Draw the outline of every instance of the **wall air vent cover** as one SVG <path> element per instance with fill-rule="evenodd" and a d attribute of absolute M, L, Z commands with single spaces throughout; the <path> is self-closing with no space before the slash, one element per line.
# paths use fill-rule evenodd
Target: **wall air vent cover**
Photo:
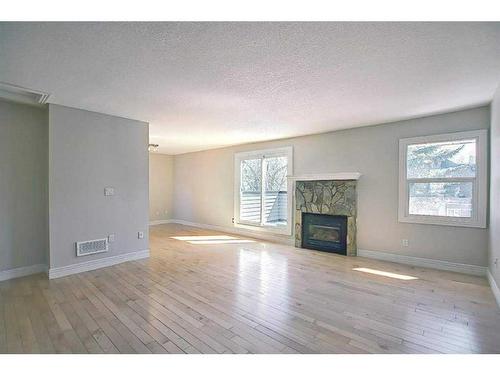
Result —
<path fill-rule="evenodd" d="M 26 88 L 10 84 L 4 82 L 0 82 L 0 98 L 10 101 L 21 103 L 38 106 L 44 105 L 47 101 L 50 95 L 47 93 L 40 91 Z"/>
<path fill-rule="evenodd" d="M 108 251 L 108 242 L 106 238 L 104 239 L 100 239 L 80 242 L 76 242 L 76 250 L 77 256 L 82 256 L 94 254 Z"/>

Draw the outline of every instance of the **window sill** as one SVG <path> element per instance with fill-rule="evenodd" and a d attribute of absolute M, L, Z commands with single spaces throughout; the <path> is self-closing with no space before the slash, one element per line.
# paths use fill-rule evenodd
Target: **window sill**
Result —
<path fill-rule="evenodd" d="M 265 233 L 267 233 L 284 236 L 291 236 L 291 227 L 289 224 L 288 226 L 279 228 L 270 226 L 265 226 L 255 225 L 244 223 L 234 223 L 234 227 L 247 230 Z"/>
<path fill-rule="evenodd" d="M 412 216 L 407 216 L 399 217 L 399 222 L 403 223 L 424 224 L 430 225 L 453 226 L 458 227 L 481 228 L 485 229 L 487 224 L 479 221 L 471 220 L 467 220 L 453 219 L 441 217 L 410 215 Z"/>

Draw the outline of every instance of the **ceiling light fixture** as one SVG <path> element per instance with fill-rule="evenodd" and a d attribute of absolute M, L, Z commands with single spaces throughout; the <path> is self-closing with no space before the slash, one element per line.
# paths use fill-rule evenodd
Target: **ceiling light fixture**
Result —
<path fill-rule="evenodd" d="M 158 152 L 159 148 L 159 145 L 157 144 L 149 144 L 148 147 L 148 151 L 151 152 Z"/>

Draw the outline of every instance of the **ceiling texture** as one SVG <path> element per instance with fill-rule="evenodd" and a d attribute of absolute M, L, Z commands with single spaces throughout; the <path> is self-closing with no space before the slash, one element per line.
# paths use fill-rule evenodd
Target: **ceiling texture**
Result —
<path fill-rule="evenodd" d="M 159 144 L 161 153 L 176 154 L 251 142 L 283 138 L 388 122 L 481 105 L 489 102 L 500 81 L 500 23 L 166 23 L 0 23 L 0 81 L 50 93 L 48 102 L 150 122 L 150 142 Z"/>

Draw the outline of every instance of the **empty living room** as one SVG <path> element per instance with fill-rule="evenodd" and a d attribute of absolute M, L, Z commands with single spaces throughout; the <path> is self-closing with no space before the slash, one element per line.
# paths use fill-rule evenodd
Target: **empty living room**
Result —
<path fill-rule="evenodd" d="M 269 7 L 269 12 L 218 16 L 219 7 L 200 18 L 198 10 L 186 7 L 186 15 L 164 20 L 162 10 L 118 16 L 112 6 L 80 18 L 65 13 L 43 16 L 51 9 L 34 4 L 33 17 L 0 16 L 0 328 L 0 360 L 8 374 L 28 365 L 32 371 L 67 373 L 66 361 L 72 372 L 113 371 L 132 373 L 163 365 L 171 371 L 206 372 L 304 371 L 381 370 L 384 374 L 438 368 L 456 373 L 473 366 L 500 364 L 500 22 L 463 13 L 460 20 L 391 18 L 325 19 L 320 12 L 278 16 L 279 8 Z"/>

